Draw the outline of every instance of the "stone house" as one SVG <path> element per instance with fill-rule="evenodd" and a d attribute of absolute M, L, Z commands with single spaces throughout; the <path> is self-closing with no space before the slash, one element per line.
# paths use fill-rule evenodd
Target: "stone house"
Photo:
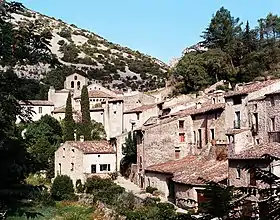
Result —
<path fill-rule="evenodd" d="M 149 105 L 143 105 L 139 107 L 132 109 L 124 111 L 123 116 L 123 120 L 124 124 L 123 128 L 123 132 L 128 132 L 136 128 L 142 127 L 145 122 L 151 117 L 156 116 L 158 116 L 158 108 L 156 104 L 151 104 Z"/>
<path fill-rule="evenodd" d="M 114 146 L 107 141 L 67 141 L 59 147 L 55 154 L 55 176 L 62 175 L 68 175 L 73 181 L 74 185 L 79 178 L 83 182 L 85 182 L 86 178 L 95 175 L 102 177 L 108 176 L 108 174 L 116 171 L 116 151 L 114 148 Z"/>
<path fill-rule="evenodd" d="M 51 113 L 54 109 L 54 105 L 52 102 L 45 100 L 28 100 L 26 101 L 20 101 L 19 104 L 25 109 L 31 112 L 31 119 L 32 121 L 36 121 L 40 119 L 42 116 L 47 115 L 51 115 Z M 20 118 L 17 118 L 17 123 L 21 122 Z"/>
<path fill-rule="evenodd" d="M 204 201 L 203 192 L 205 185 L 204 180 L 208 181 L 212 181 L 221 183 L 226 184 L 227 178 L 228 162 L 225 160 L 220 161 L 206 157 L 187 156 L 179 160 L 171 161 L 155 165 L 150 166 L 145 169 L 145 185 L 155 187 L 162 192 L 165 198 L 179 206 L 183 208 L 196 208 L 198 204 Z"/>
<path fill-rule="evenodd" d="M 263 170 L 269 171 L 276 175 L 280 177 L 280 161 L 271 161 L 264 158 L 263 156 L 267 154 L 272 155 L 270 156 L 280 157 L 280 144 L 274 142 L 272 143 L 268 143 L 257 145 L 252 146 L 246 150 L 242 151 L 238 154 L 232 155 L 229 158 L 229 185 L 233 185 L 237 187 L 249 187 L 249 186 L 258 188 L 269 187 L 264 185 L 261 180 L 257 180 L 254 168 L 259 168 Z M 250 164 L 251 169 L 245 168 Z M 234 145 L 230 145 L 230 147 L 234 147 Z"/>
<path fill-rule="evenodd" d="M 214 145 L 224 147 L 227 143 L 225 132 L 224 122 L 225 120 L 224 103 L 214 104 L 216 105 L 208 104 L 204 106 L 199 106 L 181 111 L 167 118 L 156 121 L 152 124 L 137 131 L 137 151 L 138 183 L 141 187 L 145 187 L 145 179 L 144 170 L 149 166 L 166 162 L 172 160 L 180 159 L 188 155 L 208 155 L 211 146 Z"/>
<path fill-rule="evenodd" d="M 256 122 L 261 122 L 262 120 L 257 113 L 255 107 L 259 106 L 259 111 L 265 110 L 263 106 L 260 101 L 266 94 L 280 90 L 280 80 L 269 80 L 261 82 L 252 82 L 247 84 L 237 85 L 234 91 L 229 92 L 225 94 L 226 107 L 225 109 L 226 115 L 226 119 L 225 124 L 227 128 L 227 134 L 230 142 L 234 140 L 235 145 L 236 145 L 235 149 L 237 153 L 243 149 L 248 145 L 252 143 L 256 142 L 256 144 L 260 143 L 260 138 L 254 138 L 256 127 L 255 129 Z M 256 106 L 256 102 L 258 102 L 257 106 Z M 237 141 L 238 138 L 241 141 Z"/>
<path fill-rule="evenodd" d="M 64 83 L 64 88 L 68 90 L 79 91 L 83 88 L 82 87 L 89 84 L 89 79 L 79 74 L 75 73 L 66 77 L 66 79 Z"/>

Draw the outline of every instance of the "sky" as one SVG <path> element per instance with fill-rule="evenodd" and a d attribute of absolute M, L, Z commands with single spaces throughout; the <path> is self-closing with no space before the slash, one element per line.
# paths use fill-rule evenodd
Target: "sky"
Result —
<path fill-rule="evenodd" d="M 52 17 L 59 18 L 70 24 L 74 24 L 81 28 L 87 29 L 103 37 L 108 40 L 152 56 L 166 62 L 170 61 L 173 57 L 180 57 L 185 48 L 194 44 L 201 40 L 200 35 L 209 23 L 213 14 L 222 6 L 228 9 L 234 17 L 239 17 L 245 24 L 248 19 L 252 28 L 256 26 L 258 18 L 263 18 L 270 12 L 280 15 L 280 0 L 197 0 L 193 1 L 189 0 L 77 0 L 17 0 L 23 3 L 26 7 Z"/>

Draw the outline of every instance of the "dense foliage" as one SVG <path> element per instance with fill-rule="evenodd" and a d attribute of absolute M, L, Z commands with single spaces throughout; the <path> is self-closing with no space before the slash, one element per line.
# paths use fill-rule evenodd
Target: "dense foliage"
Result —
<path fill-rule="evenodd" d="M 125 138 L 125 142 L 122 151 L 124 155 L 123 159 L 121 161 L 121 171 L 122 175 L 127 176 L 129 176 L 130 172 L 130 169 L 132 164 L 137 162 L 137 146 L 136 137 L 134 132 L 129 132 L 127 137 Z"/>
<path fill-rule="evenodd" d="M 258 20 L 258 27 L 251 29 L 248 21 L 243 29 L 243 24 L 238 17 L 237 19 L 231 15 L 230 11 L 222 7 L 216 13 L 212 18 L 209 25 L 201 36 L 204 40 L 199 44 L 208 50 L 199 50 L 186 53 L 179 62 L 173 71 L 174 75 L 182 79 L 183 83 L 179 84 L 178 87 L 183 93 L 195 92 L 204 88 L 220 80 L 226 80 L 232 83 L 247 82 L 262 77 L 274 76 L 278 77 L 279 73 L 280 51 L 280 45 L 279 41 L 280 33 L 280 16 L 269 13 L 266 18 L 262 18 Z"/>
<path fill-rule="evenodd" d="M 82 129 L 85 140 L 91 140 L 91 128 L 90 130 L 91 124 L 90 111 L 88 91 L 87 86 L 83 86 L 81 94 L 81 103 L 80 101 L 81 107 L 82 119 L 81 121 L 82 125 Z"/>
<path fill-rule="evenodd" d="M 65 198 L 70 198 L 67 196 L 72 196 L 74 193 L 74 186 L 72 181 L 70 177 L 65 175 L 60 175 L 55 178 L 52 185 L 51 192 L 52 195 L 55 200 L 62 200 Z"/>
<path fill-rule="evenodd" d="M 40 120 L 31 123 L 27 125 L 25 130 L 24 135 L 25 140 L 28 147 L 28 152 L 31 153 L 35 164 L 35 171 L 47 170 L 47 177 L 51 179 L 54 175 L 54 154 L 57 149 L 62 141 L 62 129 L 60 123 L 54 118 L 48 115 L 43 115 Z"/>
<path fill-rule="evenodd" d="M 74 139 L 75 122 L 73 118 L 72 106 L 71 99 L 71 93 L 69 92 L 66 103 L 65 115 L 64 122 L 64 140 L 67 141 L 73 141 Z"/>

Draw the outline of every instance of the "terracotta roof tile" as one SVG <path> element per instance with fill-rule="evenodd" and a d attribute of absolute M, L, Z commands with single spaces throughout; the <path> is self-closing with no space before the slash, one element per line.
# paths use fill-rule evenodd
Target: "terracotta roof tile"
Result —
<path fill-rule="evenodd" d="M 157 172 L 164 173 L 172 174 L 175 172 L 181 170 L 179 169 L 183 169 L 191 163 L 192 161 L 197 159 L 197 157 L 195 156 L 188 156 L 183 158 L 179 160 L 177 160 L 167 161 L 167 162 L 154 165 L 150 166 L 145 169 L 145 171 Z"/>
<path fill-rule="evenodd" d="M 113 147 L 108 141 L 102 140 L 100 141 L 83 141 L 85 142 L 77 141 L 68 141 L 63 144 L 66 145 L 64 144 L 70 145 L 70 146 L 80 150 L 85 154 L 114 154 L 115 152 L 114 148 Z"/>
<path fill-rule="evenodd" d="M 111 95 L 99 90 L 91 90 L 88 92 L 89 98 L 113 98 L 115 97 Z M 81 97 L 82 96 L 79 96 L 75 97 L 75 99 L 80 99 Z"/>
<path fill-rule="evenodd" d="M 268 154 L 272 156 L 279 157 L 280 157 L 280 143 L 272 142 L 274 143 L 268 143 L 257 145 L 254 146 L 239 153 L 239 154 L 233 155 L 229 158 L 232 159 L 261 159 L 263 155 Z"/>
<path fill-rule="evenodd" d="M 22 105 L 26 105 L 41 106 L 53 106 L 55 105 L 51 102 L 47 100 L 28 100 L 24 101 L 19 101 L 19 104 Z"/>
<path fill-rule="evenodd" d="M 240 85 L 240 88 L 236 91 L 231 91 L 226 93 L 225 96 L 226 97 L 230 97 L 238 95 L 245 95 L 253 92 L 258 91 L 258 90 L 271 85 L 275 83 L 279 82 L 279 79 L 275 80 L 269 80 L 260 82 L 256 82 L 245 85 Z"/>
<path fill-rule="evenodd" d="M 204 157 L 192 156 L 187 156 L 179 160 L 171 161 L 155 165 L 150 166 L 144 170 L 147 172 L 156 172 L 168 174 L 173 175 L 173 181 L 180 183 L 198 185 L 204 184 L 200 178 L 210 181 L 220 182 L 228 177 L 228 160 L 224 161 L 210 160 Z"/>
<path fill-rule="evenodd" d="M 211 111 L 220 109 L 224 109 L 225 107 L 225 103 L 221 103 L 217 104 L 210 104 L 202 105 L 201 108 L 193 107 L 177 112 L 171 115 L 174 116 L 182 116 L 193 115 L 202 114 Z"/>
<path fill-rule="evenodd" d="M 201 178 L 205 179 L 203 180 L 218 182 L 225 180 L 228 176 L 228 161 L 222 161 L 212 160 L 200 159 L 202 160 L 198 160 L 194 161 L 182 171 L 174 174 L 173 181 L 175 182 L 187 184 L 198 185 L 204 184 Z"/>
<path fill-rule="evenodd" d="M 157 106 L 155 104 L 151 104 L 149 105 L 144 105 L 131 109 L 124 112 L 125 113 L 133 113 L 142 112 L 155 107 Z"/>

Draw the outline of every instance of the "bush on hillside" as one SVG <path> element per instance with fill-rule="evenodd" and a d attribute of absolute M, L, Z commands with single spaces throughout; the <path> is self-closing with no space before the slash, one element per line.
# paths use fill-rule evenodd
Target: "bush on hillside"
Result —
<path fill-rule="evenodd" d="M 60 175 L 55 178 L 53 184 L 51 188 L 51 194 L 54 199 L 59 201 L 67 198 L 65 197 L 69 197 L 68 198 L 74 194 L 74 188 L 73 183 L 70 177 L 66 175 Z"/>
<path fill-rule="evenodd" d="M 155 187 L 147 186 L 146 188 L 146 192 L 149 193 L 153 194 L 154 191 L 159 190 Z"/>
<path fill-rule="evenodd" d="M 79 178 L 76 182 L 76 191 L 79 193 L 83 193 L 85 188 L 84 185 L 83 185 L 81 180 Z"/>

